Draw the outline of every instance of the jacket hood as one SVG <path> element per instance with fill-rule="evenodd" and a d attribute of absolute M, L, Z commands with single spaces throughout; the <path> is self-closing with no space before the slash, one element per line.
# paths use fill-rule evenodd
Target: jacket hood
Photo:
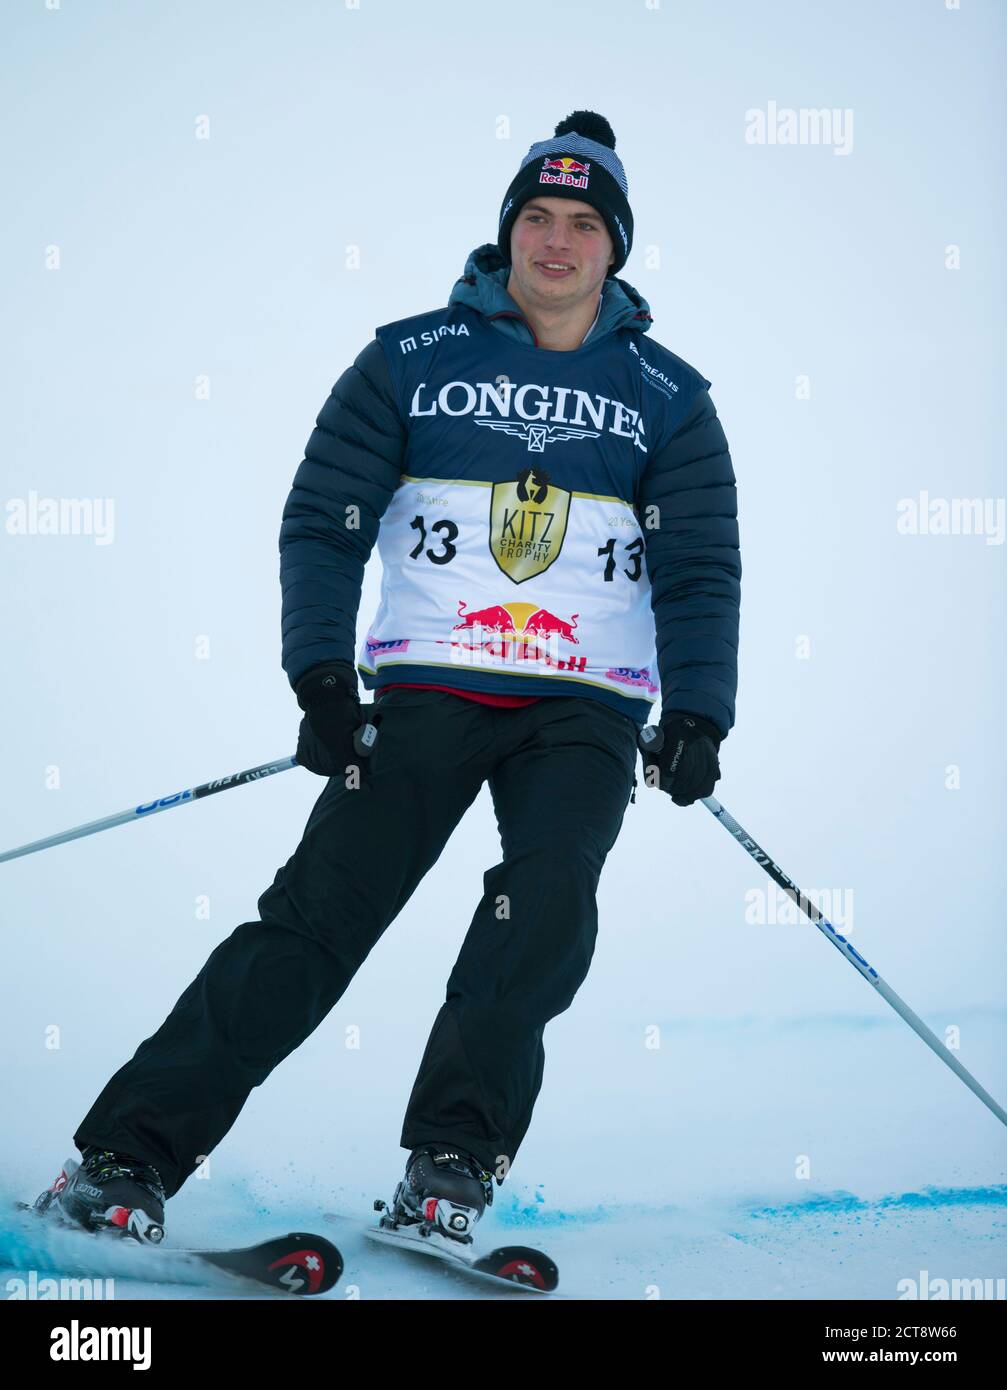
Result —
<path fill-rule="evenodd" d="M 526 345 L 534 345 L 534 337 L 524 314 L 506 289 L 510 268 L 494 243 L 486 243 L 473 250 L 468 257 L 463 274 L 454 285 L 447 305 L 463 304 L 492 321 L 494 327 Z M 600 313 L 585 341 L 590 342 L 624 327 L 631 327 L 640 332 L 648 332 L 653 320 L 648 303 L 627 281 L 612 276 L 604 281 Z"/>

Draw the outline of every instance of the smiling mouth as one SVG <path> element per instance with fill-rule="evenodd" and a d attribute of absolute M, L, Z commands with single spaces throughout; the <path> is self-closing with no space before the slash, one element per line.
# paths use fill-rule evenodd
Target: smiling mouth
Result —
<path fill-rule="evenodd" d="M 548 278 L 558 279 L 573 273 L 574 267 L 568 263 L 542 261 L 534 263 L 537 269 Z"/>

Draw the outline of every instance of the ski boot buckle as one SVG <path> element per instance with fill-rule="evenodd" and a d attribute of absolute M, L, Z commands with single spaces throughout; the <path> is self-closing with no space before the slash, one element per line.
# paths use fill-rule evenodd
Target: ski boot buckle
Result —
<path fill-rule="evenodd" d="M 414 1214 L 404 1207 L 400 1199 L 401 1183 L 391 1204 L 379 1199 L 374 1200 L 374 1210 L 383 1212 L 378 1226 L 386 1230 L 415 1229 L 421 1237 L 447 1238 L 458 1244 L 472 1244 L 473 1232 L 478 1220 L 478 1214 L 474 1209 L 443 1198 L 429 1197 L 422 1202 L 422 1215 Z"/>

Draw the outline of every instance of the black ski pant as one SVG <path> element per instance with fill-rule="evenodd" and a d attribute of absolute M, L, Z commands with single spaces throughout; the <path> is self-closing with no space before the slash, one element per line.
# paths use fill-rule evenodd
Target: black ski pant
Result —
<path fill-rule="evenodd" d="M 251 1091 L 322 1022 L 441 852 L 464 813 L 488 779 L 501 838 L 502 858 L 483 877 L 484 890 L 448 981 L 445 1002 L 436 1016 L 408 1103 L 399 1143 L 408 1150 L 431 1140 L 463 1147 L 501 1180 L 521 1146 L 543 1078 L 545 1025 L 569 1007 L 590 966 L 597 932 L 596 888 L 635 784 L 636 724 L 628 717 L 587 696 L 546 696 L 530 706 L 500 709 L 440 691 L 399 688 L 378 697 L 379 739 L 358 788 L 331 777 L 314 806 L 297 849 L 258 901 L 259 920 L 242 923 L 216 947 L 162 1025 L 110 1079 L 73 1136 L 79 1149 L 90 1143 L 141 1159 L 157 1167 L 170 1198 L 229 1131 Z"/>

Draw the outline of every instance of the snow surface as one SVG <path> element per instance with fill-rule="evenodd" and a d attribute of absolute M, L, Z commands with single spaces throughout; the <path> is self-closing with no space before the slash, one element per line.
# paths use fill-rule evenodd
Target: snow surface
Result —
<path fill-rule="evenodd" d="M 515 1167 L 480 1225 L 478 1245 L 523 1244 L 545 1249 L 561 1267 L 560 1293 L 581 1299 L 897 1298 L 902 1279 L 1003 1278 L 1007 1272 L 1007 1187 L 1001 1181 L 999 1124 L 898 1020 L 807 1017 L 784 1024 L 751 1020 L 677 1027 L 674 1045 L 634 1065 L 629 1056 L 615 1059 L 618 1095 L 604 1076 L 561 1065 L 562 1043 L 553 1048 L 553 1078 Z M 485 1287 L 424 1257 L 371 1246 L 361 1233 L 375 1197 L 390 1198 L 405 1157 L 387 1120 L 402 1081 L 390 1043 L 384 1056 L 372 1055 L 352 1103 L 353 1129 L 319 1110 L 317 1097 L 333 1094 L 332 1058 L 320 1052 L 303 1063 L 303 1074 L 259 1089 L 212 1160 L 209 1179 L 191 1178 L 167 1207 L 168 1244 L 163 1250 L 122 1253 L 73 1232 L 64 1232 L 25 1213 L 0 1221 L 0 1285 L 29 1271 L 114 1277 L 116 1298 L 235 1297 L 235 1284 L 203 1267 L 173 1269 L 172 1283 L 151 1283 L 139 1271 L 159 1272 L 171 1246 L 245 1244 L 293 1229 L 316 1230 L 340 1246 L 347 1269 L 328 1299 L 448 1299 L 529 1296 Z M 32 1136 L 9 1138 L 0 1189 L 5 1207 L 46 1187 L 57 1167 Z M 977 1040 L 965 1064 L 995 1081 L 1006 1020 L 989 1011 L 965 1021 Z M 599 1124 L 598 1091 L 606 1092 L 622 1125 Z M 800 1154 L 810 1156 L 810 1178 L 792 1176 Z M 239 1284 L 242 1297 L 279 1297 Z"/>

